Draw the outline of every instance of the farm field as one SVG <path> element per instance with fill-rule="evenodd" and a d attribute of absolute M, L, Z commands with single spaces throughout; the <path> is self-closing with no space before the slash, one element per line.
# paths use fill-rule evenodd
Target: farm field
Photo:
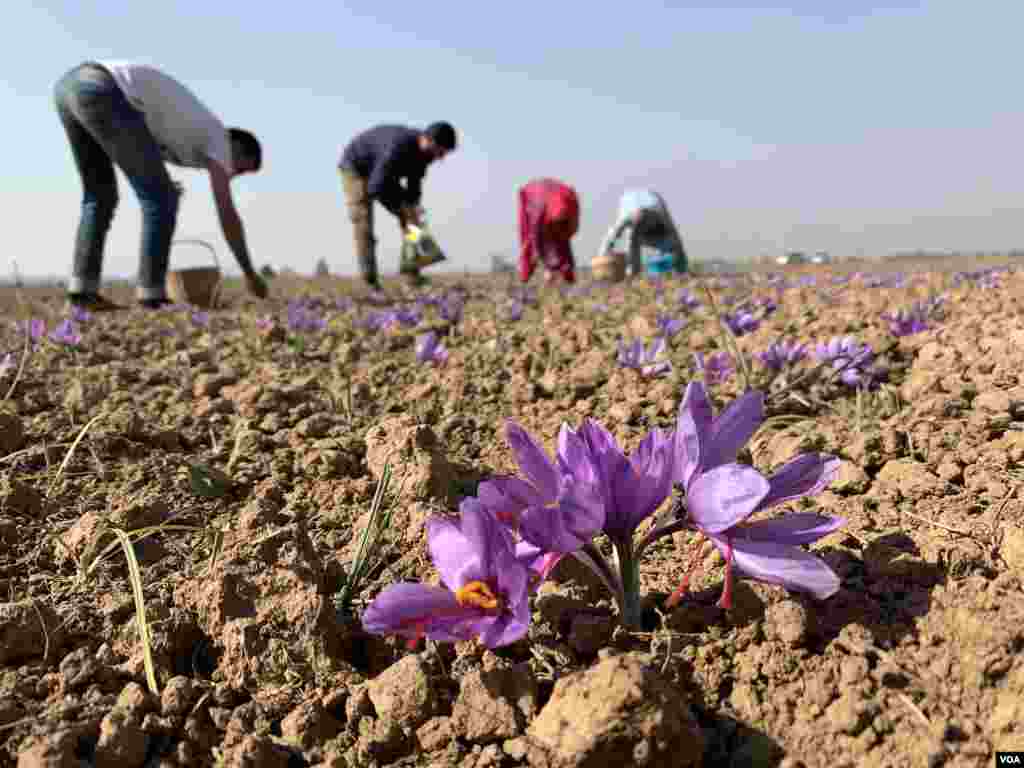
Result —
<path fill-rule="evenodd" d="M 988 766 L 997 750 L 1024 749 L 1024 276 L 1006 258 L 836 265 L 525 290 L 505 276 L 439 276 L 416 293 L 386 281 L 384 293 L 368 295 L 348 279 L 277 277 L 265 303 L 228 288 L 224 309 L 184 307 L 69 317 L 55 288 L 3 289 L 0 305 L 0 766 L 462 766 L 469 768 L 596 766 Z M 838 589 L 825 599 L 748 578 L 725 585 L 724 557 L 678 515 L 696 491 L 680 488 L 658 508 L 680 524 L 648 547 L 638 566 L 640 599 L 634 621 L 620 622 L 621 601 L 577 558 L 567 553 L 529 590 L 529 627 L 519 640 L 491 648 L 475 640 L 447 642 L 367 632 L 360 617 L 382 591 L 400 581 L 438 584 L 438 552 L 427 545 L 432 521 L 457 517 L 497 475 L 533 479 L 509 433 L 508 419 L 533 436 L 550 458 L 560 453 L 560 428 L 594 420 L 629 454 L 654 430 L 676 431 L 700 381 L 717 416 L 752 389 L 764 405 L 735 459 L 767 476 L 803 453 L 835 457 L 827 480 L 753 516 L 756 520 L 796 514 L 842 517 L 842 525 L 802 547 L 838 576 Z M 598 530 L 590 546 L 610 559 L 610 539 Z M 653 513 L 634 526 L 638 538 L 660 525 Z M 676 591 L 696 562 L 687 592 Z"/>

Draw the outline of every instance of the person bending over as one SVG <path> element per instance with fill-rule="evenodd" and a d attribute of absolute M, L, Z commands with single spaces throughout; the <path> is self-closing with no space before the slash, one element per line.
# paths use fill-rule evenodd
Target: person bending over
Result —
<path fill-rule="evenodd" d="M 263 149 L 255 136 L 246 130 L 226 127 L 187 87 L 156 67 L 139 62 L 87 61 L 69 70 L 55 85 L 55 102 L 84 190 L 74 252 L 72 274 L 67 287 L 69 303 L 93 310 L 118 309 L 117 305 L 99 295 L 104 245 L 119 197 L 114 166 L 122 168 L 142 207 L 142 237 L 137 292 L 140 305 L 153 309 L 168 304 L 165 286 L 181 188 L 168 174 L 165 162 L 184 167 L 205 169 L 209 175 L 214 201 L 224 236 L 243 272 L 248 292 L 260 298 L 266 298 L 268 286 L 252 265 L 241 220 L 233 200 L 230 183 L 236 176 L 261 170 Z"/>
<path fill-rule="evenodd" d="M 378 125 L 356 136 L 344 149 L 339 165 L 348 212 L 352 223 L 356 254 L 363 280 L 374 289 L 380 289 L 375 249 L 376 245 L 373 222 L 373 202 L 377 201 L 397 219 L 403 235 L 408 225 L 420 226 L 419 205 L 422 193 L 422 182 L 429 165 L 455 150 L 457 142 L 456 130 L 449 122 L 439 121 L 422 130 L 400 125 Z M 403 261 L 401 271 L 414 282 L 419 282 L 419 271 L 415 264 Z"/>
<path fill-rule="evenodd" d="M 664 201 L 657 192 L 647 189 L 627 190 L 622 196 L 617 219 L 607 234 L 598 253 L 603 256 L 607 255 L 623 235 L 628 235 L 628 254 L 631 273 L 636 276 L 646 272 L 687 271 L 687 255 L 680 236 Z M 642 251 L 645 246 L 656 251 L 656 256 L 645 265 Z"/>
<path fill-rule="evenodd" d="M 522 282 L 528 282 L 539 262 L 543 264 L 545 271 L 545 282 L 550 283 L 560 278 L 569 283 L 575 283 L 575 271 L 571 240 L 578 230 L 580 211 L 577 193 L 571 186 L 555 179 L 544 178 L 531 181 L 519 189 L 519 226 L 520 242 L 519 277 Z"/>

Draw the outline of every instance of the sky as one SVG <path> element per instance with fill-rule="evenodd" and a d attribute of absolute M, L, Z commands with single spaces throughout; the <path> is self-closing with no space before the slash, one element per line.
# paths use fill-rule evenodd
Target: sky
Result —
<path fill-rule="evenodd" d="M 125 0 L 34 0 L 5 7 L 6 44 L 0 48 L 0 100 L 6 118 L 0 196 L 4 241 L 0 279 L 16 265 L 25 276 L 68 274 L 82 188 L 53 105 L 53 84 L 69 69 L 87 59 L 132 59 L 152 63 L 186 84 L 223 122 L 253 130 L 264 146 L 264 169 L 232 181 L 254 263 L 309 273 L 321 257 L 335 274 L 355 274 L 356 261 L 336 166 L 344 146 L 356 133 L 383 121 L 419 126 L 444 118 L 459 129 L 460 148 L 427 171 L 423 203 L 452 269 L 487 270 L 492 252 L 513 258 L 518 250 L 516 188 L 533 178 L 550 175 L 574 185 L 582 201 L 581 225 L 574 242 L 577 264 L 589 262 L 615 217 L 619 195 L 630 186 L 652 187 L 665 197 L 692 259 L 746 259 L 795 249 L 870 256 L 904 250 L 1003 250 L 1024 247 L 1024 111 L 1016 58 L 1024 6 L 1019 0 L 909 2 L 671 3 L 636 0 L 624 5 L 526 0 L 515 3 L 349 1 L 287 3 L 183 0 L 159 4 Z M 171 176 L 185 185 L 175 238 L 208 240 L 229 271 L 235 264 L 218 225 L 206 172 L 170 167 Z M 104 277 L 135 275 L 139 259 L 140 211 L 133 191 L 119 172 L 120 203 L 107 242 Z M 378 263 L 383 274 L 397 271 L 399 236 L 395 219 L 377 206 Z M 172 247 L 172 268 L 210 263 L 208 251 L 184 244 Z"/>

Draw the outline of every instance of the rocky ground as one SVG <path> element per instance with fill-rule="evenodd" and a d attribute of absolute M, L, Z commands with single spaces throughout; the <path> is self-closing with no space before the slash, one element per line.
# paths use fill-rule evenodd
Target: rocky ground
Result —
<path fill-rule="evenodd" d="M 812 270 L 707 279 L 721 312 L 771 299 L 778 307 L 736 342 L 748 356 L 781 337 L 815 343 L 846 334 L 872 345 L 888 378 L 874 391 L 772 384 L 763 365 L 751 358 L 752 384 L 778 394 L 745 459 L 766 471 L 809 449 L 841 457 L 841 473 L 826 491 L 800 504 L 847 517 L 848 525 L 812 546 L 842 578 L 841 591 L 823 603 L 755 582 L 740 582 L 729 612 L 716 607 L 723 569 L 709 556 L 690 595 L 671 611 L 664 603 L 687 566 L 691 543 L 681 534 L 653 548 L 642 568 L 647 623 L 641 633 L 619 627 L 609 595 L 566 560 L 536 594 L 529 637 L 493 652 L 473 643 L 407 645 L 361 631 L 359 612 L 387 584 L 434 579 L 423 523 L 433 513 L 452 511 L 488 474 L 517 471 L 502 434 L 502 419 L 512 417 L 553 448 L 558 426 L 591 415 L 630 448 L 653 426 L 672 427 L 697 351 L 709 356 L 725 343 L 701 281 L 693 278 L 521 296 L 503 278 L 435 280 L 407 326 L 383 312 L 416 306 L 397 284 L 373 303 L 343 280 L 277 279 L 272 301 L 258 304 L 229 293 L 227 307 L 203 315 L 184 307 L 148 314 L 136 310 L 81 319 L 49 338 L 65 315 L 56 291 L 8 292 L 2 300 L 0 407 L 0 664 L 0 766 L 462 766 L 469 768 L 640 766 L 991 766 L 996 749 L 1024 749 L 1024 273 L 1008 270 L 844 274 Z M 653 340 L 662 314 L 685 322 L 668 343 L 673 372 L 649 379 L 616 363 L 618 338 Z M 944 299 L 926 330 L 896 338 L 880 314 L 938 295 Z M 444 366 L 416 362 L 415 338 L 433 329 L 451 353 Z M 371 525 L 371 501 L 387 463 L 395 475 L 382 501 L 392 517 L 385 530 Z M 719 409 L 743 389 L 741 369 L 709 387 Z M 361 580 L 349 583 L 367 525 L 379 535 Z"/>

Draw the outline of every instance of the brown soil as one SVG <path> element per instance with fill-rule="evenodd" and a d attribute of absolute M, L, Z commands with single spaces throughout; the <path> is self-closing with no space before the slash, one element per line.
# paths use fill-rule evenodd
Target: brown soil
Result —
<path fill-rule="evenodd" d="M 902 284 L 833 283 L 828 269 L 803 269 L 818 281 L 780 293 L 760 275 L 711 280 L 717 298 L 773 297 L 780 308 L 738 344 L 749 354 L 781 336 L 814 342 L 849 333 L 885 352 L 890 380 L 874 393 L 813 389 L 775 402 L 746 459 L 766 472 L 805 450 L 825 450 L 843 459 L 840 475 L 827 491 L 799 505 L 845 515 L 849 524 L 812 547 L 843 577 L 840 592 L 820 604 L 773 587 L 740 581 L 730 611 L 717 609 L 722 568 L 704 567 L 689 597 L 671 612 L 663 605 L 688 563 L 689 540 L 679 535 L 653 547 L 641 569 L 650 620 L 643 633 L 618 627 L 609 595 L 567 564 L 539 589 L 529 638 L 491 653 L 472 643 L 407 648 L 402 641 L 362 634 L 357 611 L 395 580 L 435 580 L 422 528 L 429 514 L 452 513 L 484 476 L 516 470 L 500 426 L 513 417 L 553 449 L 559 424 L 594 416 L 631 449 L 650 427 L 672 427 L 697 352 L 717 351 L 718 327 L 704 307 L 671 342 L 672 375 L 649 382 L 615 365 L 616 338 L 653 335 L 660 307 L 676 312 L 676 293 L 685 286 L 707 303 L 696 279 L 668 280 L 661 307 L 652 284 L 620 285 L 569 298 L 547 289 L 516 324 L 503 319 L 508 284 L 495 278 L 436 279 L 433 291 L 461 289 L 468 297 L 464 317 L 453 329 L 430 307 L 418 328 L 371 332 L 359 325 L 372 305 L 334 306 L 335 299 L 357 291 L 348 281 L 277 279 L 274 298 L 261 304 L 233 295 L 204 328 L 184 312 L 103 314 L 80 325 L 84 341 L 76 351 L 46 340 L 31 351 L 11 396 L 0 411 L 0 765 L 37 766 L 550 766 L 988 766 L 996 751 L 1024 747 L 1024 274 L 1004 271 L 993 288 L 937 270 L 909 273 Z M 336 601 L 365 530 L 377 481 L 387 460 L 393 465 L 392 521 L 354 598 L 355 617 Z M 63 314 L 56 291 L 9 292 L 1 298 L 0 361 L 8 350 L 20 361 L 23 341 L 7 320 L 44 317 L 52 330 Z M 946 294 L 942 320 L 923 333 L 894 340 L 880 314 L 933 293 Z M 330 326 L 296 344 L 282 328 L 287 295 L 320 298 Z M 116 532 L 134 538 L 157 691 L 150 690 L 127 560 Z M 428 327 L 441 332 L 452 356 L 443 368 L 415 363 L 413 339 Z M 710 389 L 719 409 L 741 391 L 736 375 Z M 197 463 L 223 473 L 204 496 L 189 467 Z M 279 317 L 276 330 L 256 323 L 269 312 Z M 13 371 L 0 380 L 0 398 L 12 387 Z M 755 384 L 765 385 L 764 369 L 754 361 Z"/>

